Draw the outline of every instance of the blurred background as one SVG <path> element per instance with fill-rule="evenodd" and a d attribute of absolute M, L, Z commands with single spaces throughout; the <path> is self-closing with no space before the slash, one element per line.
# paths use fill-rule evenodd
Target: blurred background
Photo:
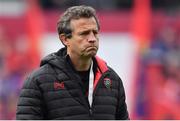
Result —
<path fill-rule="evenodd" d="M 95 8 L 100 21 L 101 28 L 100 33 L 100 47 L 98 55 L 107 61 L 107 62 L 119 75 L 122 79 L 125 87 L 127 104 L 131 119 L 142 119 L 146 120 L 150 119 L 163 120 L 167 119 L 171 120 L 176 119 L 180 119 L 180 36 L 180 0 L 88 0 L 0 0 L 0 119 L 9 119 L 7 120 L 15 119 L 16 106 L 21 87 L 28 74 L 39 66 L 40 60 L 46 55 L 57 50 L 62 47 L 62 45 L 57 36 L 56 25 L 60 15 L 66 8 L 76 5 L 89 5 Z"/>

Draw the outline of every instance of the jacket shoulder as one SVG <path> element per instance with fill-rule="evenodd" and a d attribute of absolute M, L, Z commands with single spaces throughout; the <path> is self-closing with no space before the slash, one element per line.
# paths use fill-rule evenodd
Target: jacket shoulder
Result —
<path fill-rule="evenodd" d="M 50 74 L 54 74 L 55 73 L 52 67 L 48 64 L 44 65 L 40 67 L 37 69 L 36 69 L 33 71 L 32 72 L 30 75 L 34 78 L 39 78 L 37 77 Z"/>
<path fill-rule="evenodd" d="M 47 65 L 41 66 L 42 67 L 36 69 L 29 74 L 25 80 L 23 86 L 23 88 L 39 89 L 38 86 L 43 82 L 45 83 L 49 81 L 47 80 L 51 80 L 51 79 L 55 73 L 53 70 L 53 69 L 50 65 L 46 64 Z"/>
<path fill-rule="evenodd" d="M 114 78 L 115 80 L 119 80 L 121 83 L 122 81 L 120 77 L 115 71 L 115 70 L 108 66 L 110 76 Z"/>

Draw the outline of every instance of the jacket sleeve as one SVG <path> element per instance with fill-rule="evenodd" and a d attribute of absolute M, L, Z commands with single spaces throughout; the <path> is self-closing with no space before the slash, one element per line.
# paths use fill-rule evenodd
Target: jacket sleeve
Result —
<path fill-rule="evenodd" d="M 126 97 L 124 88 L 123 83 L 121 79 L 117 73 L 110 67 L 109 68 L 111 71 L 111 73 L 113 77 L 118 83 L 118 98 L 117 96 L 118 102 L 116 110 L 116 120 L 129 120 L 130 118 L 129 119 L 129 114 L 127 108 L 126 101 Z"/>
<path fill-rule="evenodd" d="M 116 113 L 116 119 L 121 120 L 129 120 L 129 116 L 126 103 L 125 100 L 126 99 L 124 87 L 122 81 L 119 77 L 118 75 L 117 79 L 118 78 L 119 83 L 119 87 L 118 96 L 119 94 L 118 99 L 118 105 Z"/>
<path fill-rule="evenodd" d="M 43 113 L 43 107 L 42 98 L 42 94 L 38 86 L 38 84 L 36 80 L 36 79 L 31 76 L 29 76 L 26 80 L 24 84 L 20 93 L 20 94 L 17 106 L 16 115 L 16 119 L 18 120 L 22 120 L 26 119 L 30 120 L 37 119 L 42 119 L 44 118 Z"/>

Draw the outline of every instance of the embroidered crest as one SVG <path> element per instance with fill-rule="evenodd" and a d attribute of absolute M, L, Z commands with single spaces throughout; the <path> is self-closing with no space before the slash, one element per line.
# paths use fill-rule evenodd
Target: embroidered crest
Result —
<path fill-rule="evenodd" d="M 111 89 L 112 87 L 112 81 L 108 78 L 104 78 L 104 84 L 107 89 Z"/>

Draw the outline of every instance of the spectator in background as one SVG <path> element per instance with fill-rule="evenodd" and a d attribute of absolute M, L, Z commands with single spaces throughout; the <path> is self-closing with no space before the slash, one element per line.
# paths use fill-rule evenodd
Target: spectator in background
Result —
<path fill-rule="evenodd" d="M 10 40 L 7 35 L 8 35 L 8 31 L 5 31 L 5 27 L 1 26 L 0 29 L 0 119 L 4 119 L 2 120 L 9 119 L 15 119 L 15 114 L 18 94 L 19 94 L 19 90 L 21 86 L 21 81 L 24 79 L 22 79 L 27 71 L 27 70 L 23 69 L 29 65 L 22 62 L 27 62 L 22 59 L 23 58 L 22 55 L 16 53 L 15 47 L 12 46 L 15 46 Z M 16 43 L 16 40 L 13 41 Z M 28 57 L 23 57 L 26 58 Z M 20 67 L 25 67 L 23 68 Z"/>
<path fill-rule="evenodd" d="M 5 31 L 1 25 L 0 27 L 0 119 L 4 119 L 5 116 L 6 118 L 7 113 L 6 104 L 6 100 L 8 95 L 5 94 L 8 94 L 4 92 L 6 92 L 4 86 L 5 80 L 5 76 L 6 76 L 8 72 L 6 60 L 9 53 L 10 49 L 6 35 Z"/>
<path fill-rule="evenodd" d="M 144 65 L 143 65 L 146 69 L 143 76 L 145 75 L 144 81 L 147 83 L 145 92 L 144 96 L 146 97 L 145 100 L 148 105 L 149 106 L 146 106 L 148 111 L 147 112 L 148 115 L 145 117 L 148 119 L 169 120 L 180 119 L 179 113 L 180 114 L 179 108 L 180 104 L 180 77 L 179 79 L 180 71 L 180 52 L 178 36 L 177 32 L 174 27 L 167 26 L 169 27 L 165 26 L 159 33 L 155 40 L 152 42 L 151 47 L 146 55 L 145 54 L 146 59 L 144 59 Z"/>
<path fill-rule="evenodd" d="M 42 60 L 41 67 L 30 75 L 25 82 L 20 95 L 19 102 L 17 108 L 16 118 L 19 119 L 84 119 L 129 119 L 129 117 L 125 100 L 125 94 L 123 84 L 120 78 L 113 69 L 108 66 L 105 61 L 96 56 L 97 50 L 98 52 L 99 42 L 98 34 L 100 28 L 98 20 L 96 16 L 95 11 L 92 7 L 84 6 L 75 6 L 67 9 L 58 22 L 58 32 L 61 42 L 66 46 L 58 51 L 58 52 L 51 54 Z"/>

